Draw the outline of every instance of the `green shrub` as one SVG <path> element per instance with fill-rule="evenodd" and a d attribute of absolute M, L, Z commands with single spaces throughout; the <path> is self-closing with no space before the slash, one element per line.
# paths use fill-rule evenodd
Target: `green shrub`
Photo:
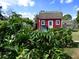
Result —
<path fill-rule="evenodd" d="M 71 43 L 72 44 L 73 43 L 71 34 L 72 34 L 71 30 L 69 29 L 60 28 L 50 29 L 46 32 L 45 32 L 38 30 L 33 30 L 32 23 L 33 25 L 32 21 L 22 21 L 22 17 L 21 19 L 16 13 L 13 17 L 13 18 L 6 22 L 4 21 L 0 22 L 0 59 L 71 59 L 71 57 L 67 55 L 63 52 L 63 48 L 72 47 Z"/>

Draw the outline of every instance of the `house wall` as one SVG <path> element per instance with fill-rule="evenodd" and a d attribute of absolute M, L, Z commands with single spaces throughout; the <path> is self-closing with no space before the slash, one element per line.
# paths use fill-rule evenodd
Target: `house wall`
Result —
<path fill-rule="evenodd" d="M 37 28 L 40 29 L 41 23 L 40 19 L 38 19 L 37 22 Z"/>
<path fill-rule="evenodd" d="M 47 29 L 48 27 L 48 20 L 46 20 L 45 22 L 46 24 Z"/>
<path fill-rule="evenodd" d="M 57 27 L 61 28 L 62 26 L 62 24 L 61 19 L 54 19 L 54 28 L 58 28 Z M 56 24 L 56 20 L 60 20 L 60 25 L 58 25 Z"/>
<path fill-rule="evenodd" d="M 57 19 L 45 19 L 45 23 L 45 24 L 48 29 L 48 20 L 53 20 L 53 26 L 51 27 L 55 28 L 60 27 L 58 28 L 62 27 L 62 24 L 61 19 L 59 19 L 57 20 L 60 20 L 60 25 L 56 25 L 56 21 Z M 41 21 L 42 19 L 38 19 L 37 22 L 37 28 L 40 29 L 41 27 Z M 43 20 L 44 20 L 44 19 L 43 19 Z"/>

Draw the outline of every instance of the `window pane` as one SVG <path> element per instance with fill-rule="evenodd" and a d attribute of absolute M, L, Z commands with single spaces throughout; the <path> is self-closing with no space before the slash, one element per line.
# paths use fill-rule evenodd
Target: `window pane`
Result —
<path fill-rule="evenodd" d="M 59 24 L 59 21 L 57 21 L 57 24 Z"/>
<path fill-rule="evenodd" d="M 41 25 L 45 25 L 45 20 L 42 20 L 41 23 Z"/>
<path fill-rule="evenodd" d="M 60 25 L 60 20 L 56 20 L 56 25 Z"/>
<path fill-rule="evenodd" d="M 52 22 L 50 20 L 49 25 L 52 25 Z"/>

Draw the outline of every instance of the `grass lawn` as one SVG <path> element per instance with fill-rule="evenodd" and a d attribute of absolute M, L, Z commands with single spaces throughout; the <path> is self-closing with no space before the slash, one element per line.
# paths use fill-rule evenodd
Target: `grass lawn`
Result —
<path fill-rule="evenodd" d="M 77 32 L 72 32 L 72 40 L 73 40 L 76 41 L 74 40 L 79 41 L 79 31 Z"/>
<path fill-rule="evenodd" d="M 64 48 L 64 52 L 66 53 L 74 59 L 79 59 L 79 48 Z"/>
<path fill-rule="evenodd" d="M 79 59 L 79 48 L 64 48 L 64 53 L 66 53 L 74 59 Z M 79 41 L 79 31 L 77 32 L 72 32 L 72 40 L 77 41 Z"/>

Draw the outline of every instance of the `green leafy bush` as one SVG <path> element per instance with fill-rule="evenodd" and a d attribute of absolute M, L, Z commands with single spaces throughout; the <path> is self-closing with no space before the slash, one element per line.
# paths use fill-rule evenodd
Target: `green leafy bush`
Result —
<path fill-rule="evenodd" d="M 0 24 L 0 59 L 70 59 L 72 58 L 63 52 L 63 48 L 72 47 L 72 45 L 71 45 L 73 41 L 72 42 L 71 30 L 69 29 L 62 29 L 64 28 L 57 29 L 59 28 L 55 29 L 50 29 L 46 32 L 45 32 L 38 30 L 33 30 L 32 23 L 32 22 L 28 20 L 29 21 L 25 21 L 14 13 L 14 14 L 10 20 L 6 21 L 1 21 Z"/>

